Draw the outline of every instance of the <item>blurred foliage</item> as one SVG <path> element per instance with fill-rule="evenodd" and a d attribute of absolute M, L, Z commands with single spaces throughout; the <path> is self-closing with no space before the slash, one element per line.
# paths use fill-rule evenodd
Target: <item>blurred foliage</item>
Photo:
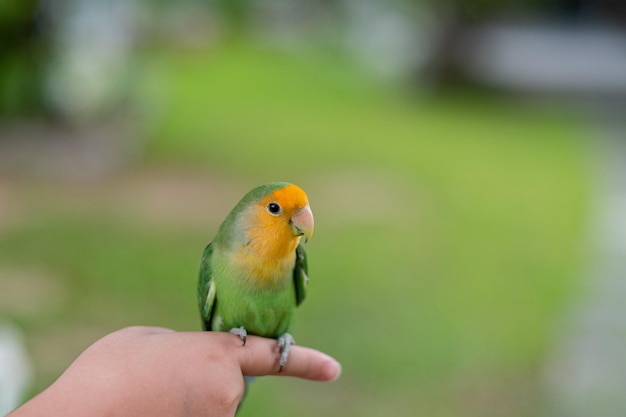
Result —
<path fill-rule="evenodd" d="M 0 4 L 0 115 L 5 115 L 13 116 L 26 113 L 36 113 L 41 110 L 42 102 L 42 78 L 45 70 L 43 48 L 46 41 L 40 34 L 37 25 L 38 0 L 3 0 Z"/>
<path fill-rule="evenodd" d="M 85 346 L 109 331 L 131 324 L 169 326 L 181 330 L 200 329 L 195 303 L 195 283 L 199 254 L 227 212 L 250 187 L 267 181 L 286 180 L 299 184 L 308 192 L 316 218 L 316 234 L 307 246 L 310 260 L 310 296 L 299 311 L 294 333 L 298 343 L 322 349 L 342 361 L 345 374 L 332 385 L 265 377 L 254 383 L 241 415 L 355 415 L 532 416 L 538 407 L 537 372 L 559 317 L 576 290 L 576 280 L 584 259 L 584 228 L 587 201 L 586 150 L 577 125 L 567 114 L 469 91 L 429 97 L 377 83 L 342 57 L 313 50 L 292 54 L 246 44 L 232 44 L 210 50 L 147 50 L 134 93 L 143 98 L 142 125 L 147 147 L 143 163 L 121 175 L 118 184 L 135 171 L 181 170 L 222 186 L 212 189 L 211 205 L 161 192 L 144 206 L 176 204 L 183 218 L 189 206 L 199 206 L 192 224 L 146 220 L 146 213 L 124 210 L 128 200 L 106 194 L 111 185 L 83 185 L 72 191 L 48 183 L 19 193 L 22 221 L 5 227 L 0 235 L 0 266 L 45 272 L 43 278 L 23 279 L 16 292 L 19 306 L 4 312 L 24 326 L 39 371 L 36 391 L 50 383 Z M 131 189 L 142 202 L 141 188 Z"/>

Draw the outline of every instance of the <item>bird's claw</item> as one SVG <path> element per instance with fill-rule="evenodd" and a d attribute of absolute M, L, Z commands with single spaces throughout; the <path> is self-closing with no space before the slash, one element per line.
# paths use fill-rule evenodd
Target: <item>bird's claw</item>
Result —
<path fill-rule="evenodd" d="M 247 345 L 246 344 L 247 333 L 246 329 L 242 326 L 238 328 L 230 328 L 229 333 L 237 335 L 240 337 L 243 343 L 243 346 Z"/>
<path fill-rule="evenodd" d="M 278 345 L 280 353 L 281 353 L 279 361 L 279 372 L 283 372 L 282 371 L 287 362 L 291 345 L 295 344 L 295 340 L 289 333 L 285 333 L 278 338 Z"/>

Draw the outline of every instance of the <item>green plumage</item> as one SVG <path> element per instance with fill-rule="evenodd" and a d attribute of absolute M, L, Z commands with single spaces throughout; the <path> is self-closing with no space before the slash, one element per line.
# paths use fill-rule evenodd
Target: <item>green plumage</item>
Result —
<path fill-rule="evenodd" d="M 269 185 L 257 187 L 244 196 L 222 223 L 215 238 L 205 249 L 201 259 L 198 286 L 198 299 L 204 330 L 227 331 L 233 328 L 244 327 L 249 334 L 273 338 L 277 338 L 288 332 L 293 319 L 295 307 L 303 301 L 306 295 L 307 278 L 307 262 L 306 253 L 300 244 L 290 256 L 288 268 L 277 272 L 278 276 L 269 283 L 259 281 L 251 271 L 257 261 L 261 263 L 263 259 L 246 258 L 250 264 L 243 265 L 238 257 L 250 243 L 250 218 L 251 207 L 271 193 L 290 184 L 284 183 L 274 183 Z"/>

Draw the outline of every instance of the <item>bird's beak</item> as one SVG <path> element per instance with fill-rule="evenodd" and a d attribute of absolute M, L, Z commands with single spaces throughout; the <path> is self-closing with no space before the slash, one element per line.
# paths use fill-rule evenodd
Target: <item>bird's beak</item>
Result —
<path fill-rule="evenodd" d="M 294 236 L 304 236 L 305 243 L 309 240 L 313 233 L 314 227 L 314 220 L 312 212 L 308 204 L 292 216 L 290 220 L 290 225 Z"/>

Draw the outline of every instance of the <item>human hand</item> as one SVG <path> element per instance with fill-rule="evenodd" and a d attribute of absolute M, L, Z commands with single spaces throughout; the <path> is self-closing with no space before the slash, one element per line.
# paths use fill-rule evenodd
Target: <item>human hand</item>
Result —
<path fill-rule="evenodd" d="M 332 381 L 340 376 L 341 366 L 332 358 L 316 350 L 293 345 L 286 367 L 278 374 L 278 352 L 275 340 L 249 336 L 243 348 L 239 337 L 223 332 L 176 332 L 170 329 L 151 327 L 129 327 L 107 335 L 85 350 L 53 384 L 40 394 L 11 413 L 6 417 L 25 417 L 33 415 L 72 416 L 130 415 L 135 416 L 233 416 L 244 393 L 244 376 L 282 375 L 320 381 Z"/>

